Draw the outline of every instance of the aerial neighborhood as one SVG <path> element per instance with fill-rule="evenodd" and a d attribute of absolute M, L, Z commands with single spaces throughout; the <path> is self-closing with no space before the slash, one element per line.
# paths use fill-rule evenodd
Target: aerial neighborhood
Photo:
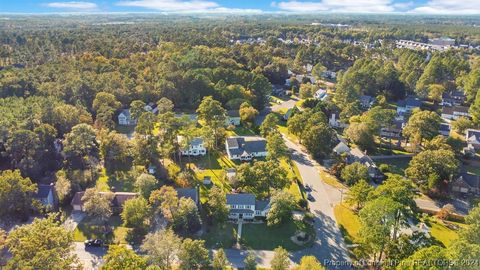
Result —
<path fill-rule="evenodd" d="M 387 269 L 409 270 L 480 269 L 480 40 L 478 16 L 443 16 L 415 14 L 325 14 L 323 18 L 310 14 L 236 14 L 238 8 L 227 8 L 216 2 L 194 1 L 190 5 L 205 5 L 205 11 L 190 14 L 172 7 L 186 1 L 124 1 L 116 5 L 136 8 L 154 2 L 157 13 L 125 13 L 98 15 L 103 6 L 88 2 L 47 3 L 43 6 L 89 6 L 94 14 L 52 15 L 9 15 L 0 19 L 0 113 L 0 269 L 163 269 L 297 269 Z M 298 2 L 272 2 L 273 8 L 282 9 Z M 329 1 L 312 2 L 308 7 L 329 6 Z"/>

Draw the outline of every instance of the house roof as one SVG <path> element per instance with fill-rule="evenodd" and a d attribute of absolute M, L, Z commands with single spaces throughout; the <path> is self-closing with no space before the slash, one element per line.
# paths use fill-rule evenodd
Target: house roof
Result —
<path fill-rule="evenodd" d="M 255 208 L 256 210 L 260 210 L 262 211 L 268 208 L 269 204 L 270 204 L 270 200 L 256 200 L 255 204 Z"/>
<path fill-rule="evenodd" d="M 227 194 L 226 196 L 227 204 L 230 205 L 255 205 L 256 201 L 255 199 L 255 195 L 250 193 L 246 193 L 242 194 Z"/>
<path fill-rule="evenodd" d="M 192 199 L 195 203 L 198 203 L 198 193 L 196 189 L 194 188 L 178 188 L 176 189 L 177 193 L 177 197 L 180 198 L 188 198 Z"/>
<path fill-rule="evenodd" d="M 420 107 L 422 103 L 419 99 L 410 97 L 403 100 L 397 102 L 397 106 L 402 107 Z"/>
<path fill-rule="evenodd" d="M 457 180 L 465 183 L 472 188 L 480 188 L 480 176 L 468 173 L 462 173 L 458 178 Z"/>
<path fill-rule="evenodd" d="M 266 139 L 256 136 L 244 136 L 242 137 L 229 137 L 226 141 L 227 147 L 232 155 L 238 155 L 262 152 L 266 152 Z"/>
<path fill-rule="evenodd" d="M 469 108 L 464 106 L 455 106 L 453 107 L 443 107 L 442 110 L 442 114 L 453 115 L 455 112 L 466 113 L 468 114 L 469 112 Z"/>
<path fill-rule="evenodd" d="M 232 213 L 236 213 L 240 214 L 251 213 L 253 214 L 253 210 L 249 209 L 230 209 L 229 212 Z"/>
<path fill-rule="evenodd" d="M 340 141 L 333 149 L 333 153 L 334 152 L 338 154 L 345 153 L 345 152 L 349 152 L 350 150 L 350 149 L 347 144 L 343 143 L 345 142 Z"/>
<path fill-rule="evenodd" d="M 111 202 L 113 207 L 122 207 L 125 202 L 126 201 L 134 198 L 138 195 L 137 193 L 127 192 L 114 192 L 113 195 Z M 78 205 L 83 206 L 84 202 L 82 200 L 83 197 L 85 192 L 81 191 L 82 192 L 76 192 L 71 202 L 71 205 Z M 113 194 L 109 192 L 100 192 L 100 194 L 104 195 L 109 194 Z"/>
<path fill-rule="evenodd" d="M 466 132 L 466 137 L 467 143 L 469 143 L 480 144 L 480 130 L 471 129 L 467 129 Z"/>
<path fill-rule="evenodd" d="M 123 109 L 120 113 L 119 115 L 122 115 L 126 117 L 126 118 L 130 118 L 130 110 L 128 109 Z"/>
<path fill-rule="evenodd" d="M 53 191 L 53 185 L 50 185 L 38 184 L 38 189 L 37 193 L 34 194 L 33 197 L 38 199 L 41 198 L 47 198 L 51 191 L 52 193 Z"/>
<path fill-rule="evenodd" d="M 240 117 L 239 110 L 229 110 L 227 113 L 228 116 L 231 117 Z"/>
<path fill-rule="evenodd" d="M 450 132 L 451 128 L 449 124 L 445 123 L 441 123 L 440 126 L 439 130 L 441 131 Z"/>
<path fill-rule="evenodd" d="M 195 137 L 190 140 L 189 145 L 193 146 L 197 146 L 203 144 L 203 138 L 199 137 Z M 181 143 L 184 139 L 185 141 L 185 137 L 180 135 L 178 135 L 177 138 L 178 143 Z"/>

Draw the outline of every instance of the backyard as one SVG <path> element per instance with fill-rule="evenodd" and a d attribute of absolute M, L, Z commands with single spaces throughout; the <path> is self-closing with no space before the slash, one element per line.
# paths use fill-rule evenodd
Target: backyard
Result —
<path fill-rule="evenodd" d="M 91 218 L 87 217 L 80 222 L 77 227 L 74 231 L 74 242 L 82 242 L 88 239 L 101 239 L 108 242 L 118 243 L 123 244 L 127 244 L 126 238 L 128 234 L 131 229 L 122 226 L 122 219 L 116 215 L 111 217 L 106 223 L 110 225 L 110 229 L 105 230 L 105 227 L 100 225 L 95 224 Z M 109 233 L 105 233 L 105 231 L 109 231 Z"/>

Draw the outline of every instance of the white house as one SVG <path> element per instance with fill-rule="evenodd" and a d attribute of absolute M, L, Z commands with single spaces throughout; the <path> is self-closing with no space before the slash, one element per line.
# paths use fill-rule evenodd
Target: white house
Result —
<path fill-rule="evenodd" d="M 39 184 L 38 183 L 38 188 L 37 192 L 33 195 L 33 197 L 45 206 L 49 207 L 53 207 L 55 205 L 54 188 L 53 183 L 49 185 Z"/>
<path fill-rule="evenodd" d="M 267 214 L 270 208 L 270 200 L 256 200 L 255 195 L 253 194 L 248 193 L 244 194 L 226 194 L 227 206 L 229 209 L 229 219 L 237 221 L 240 220 L 252 220 L 258 217 L 266 217 Z"/>
<path fill-rule="evenodd" d="M 323 101 L 324 100 L 328 97 L 327 91 L 324 89 L 320 89 L 316 91 L 314 95 L 314 98 L 319 99 Z"/>
<path fill-rule="evenodd" d="M 118 124 L 121 125 L 126 126 L 130 125 L 134 125 L 136 124 L 136 120 L 131 118 L 131 115 L 129 109 L 123 109 L 118 116 Z"/>
<path fill-rule="evenodd" d="M 225 125 L 227 126 L 231 125 L 238 126 L 240 125 L 241 118 L 240 120 L 240 115 L 238 110 L 229 110 L 227 113 L 227 117 Z"/>
<path fill-rule="evenodd" d="M 443 107 L 442 110 L 441 117 L 446 120 L 456 120 L 462 117 L 470 118 L 469 109 L 468 107 L 462 106 L 455 106 L 453 107 Z"/>
<path fill-rule="evenodd" d="M 411 97 L 404 100 L 399 101 L 397 104 L 397 114 L 400 115 L 404 115 L 405 113 L 409 113 L 413 111 L 414 109 L 419 108 L 421 107 L 422 103 L 419 99 L 413 98 L 412 99 Z"/>
<path fill-rule="evenodd" d="M 188 144 L 188 146 L 183 146 L 180 150 L 181 154 L 185 156 L 203 156 L 205 155 L 207 151 L 204 145 L 204 143 L 203 139 L 199 137 L 194 137 Z M 180 146 L 181 145 L 182 146 L 183 142 L 185 141 L 185 137 L 183 136 L 177 136 L 177 140 Z"/>
<path fill-rule="evenodd" d="M 248 161 L 255 157 L 267 157 L 266 142 L 264 138 L 256 136 L 238 136 L 236 137 L 228 137 L 225 144 L 228 157 L 232 160 L 237 160 Z"/>
<path fill-rule="evenodd" d="M 480 130 L 474 129 L 467 129 L 465 133 L 466 133 L 466 141 L 469 146 L 475 150 L 479 150 L 480 148 Z"/>

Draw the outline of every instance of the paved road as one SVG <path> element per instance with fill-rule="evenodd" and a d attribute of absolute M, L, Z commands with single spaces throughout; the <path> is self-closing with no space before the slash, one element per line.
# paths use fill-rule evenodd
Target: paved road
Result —
<path fill-rule="evenodd" d="M 82 263 L 85 270 L 94 270 L 99 269 L 103 257 L 106 253 L 106 248 L 100 247 L 93 247 L 85 248 L 83 243 L 81 242 L 75 242 L 74 245 L 75 245 L 74 250 L 75 254 L 79 257 L 80 262 Z"/>
<path fill-rule="evenodd" d="M 292 264 L 298 264 L 302 256 L 313 255 L 328 269 L 352 269 L 349 265 L 350 260 L 348 256 L 348 252 L 339 229 L 337 226 L 333 212 L 333 206 L 339 203 L 341 199 L 341 192 L 337 189 L 326 184 L 321 180 L 318 171 L 318 164 L 310 159 L 308 155 L 297 145 L 285 138 L 287 145 L 292 153 L 292 158 L 297 166 L 305 184 L 309 184 L 312 188 L 312 194 L 316 201 L 310 203 L 311 212 L 315 214 L 315 227 L 317 238 L 313 246 L 309 248 L 289 254 Z M 236 268 L 244 266 L 243 262 L 249 251 L 231 249 L 227 249 L 226 252 L 229 262 Z M 257 250 L 252 251 L 256 258 L 259 267 L 269 268 L 271 259 L 273 258 L 273 251 Z M 342 265 L 337 266 L 331 265 L 333 263 Z"/>

